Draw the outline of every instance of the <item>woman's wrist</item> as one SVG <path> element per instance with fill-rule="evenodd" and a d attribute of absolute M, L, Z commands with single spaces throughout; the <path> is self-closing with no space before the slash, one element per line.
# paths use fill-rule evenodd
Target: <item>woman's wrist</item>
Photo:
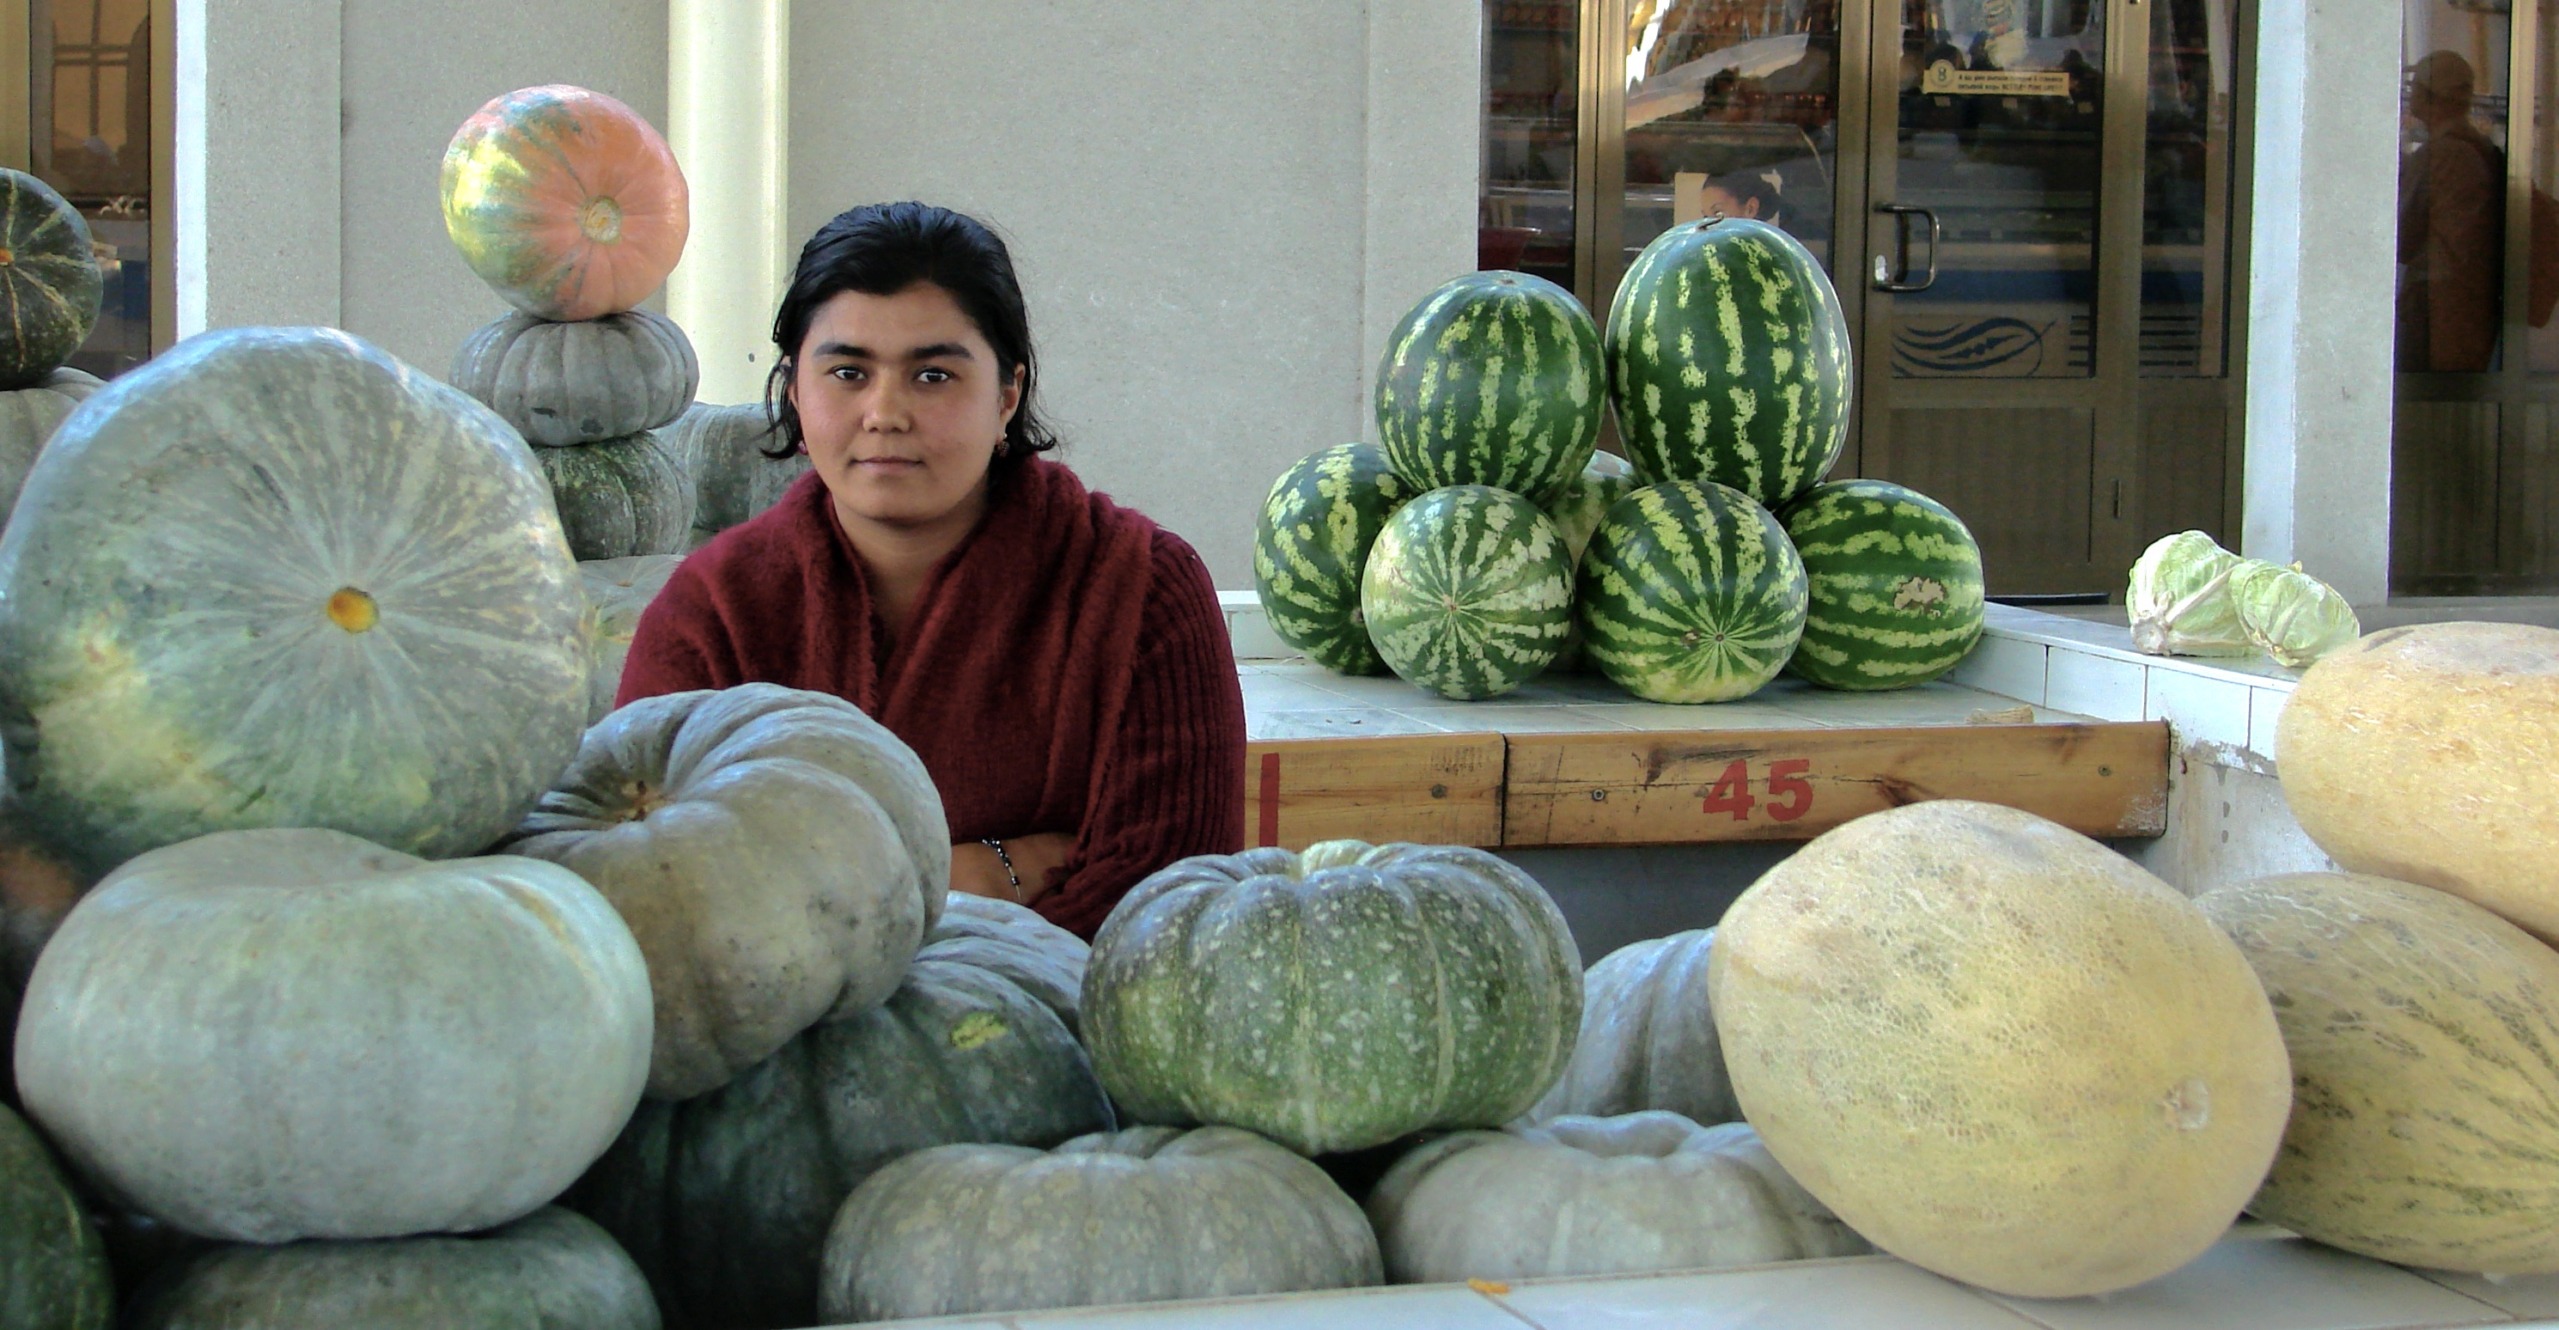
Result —
<path fill-rule="evenodd" d="M 1015 865 L 1002 840 L 997 838 L 981 838 L 981 843 L 993 852 L 1002 870 L 1012 900 L 1018 904 L 1026 904 L 1021 879 Z"/>

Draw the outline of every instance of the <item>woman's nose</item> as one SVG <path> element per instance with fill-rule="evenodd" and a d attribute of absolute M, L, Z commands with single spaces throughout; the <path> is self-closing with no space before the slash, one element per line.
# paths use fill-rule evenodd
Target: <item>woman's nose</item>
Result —
<path fill-rule="evenodd" d="M 902 393 L 894 382 L 879 386 L 869 397 L 864 409 L 863 424 L 866 429 L 876 432 L 903 432 L 911 426 L 911 413 Z"/>

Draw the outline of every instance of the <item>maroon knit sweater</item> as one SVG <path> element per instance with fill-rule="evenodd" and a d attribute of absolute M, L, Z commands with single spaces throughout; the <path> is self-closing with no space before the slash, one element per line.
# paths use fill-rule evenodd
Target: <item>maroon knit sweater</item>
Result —
<path fill-rule="evenodd" d="M 1177 535 L 1085 488 L 1067 468 L 1035 457 L 997 481 L 980 524 L 926 579 L 903 636 L 892 644 L 875 611 L 865 572 L 817 475 L 803 476 L 770 511 L 717 537 L 685 560 L 639 620 L 617 701 L 760 681 L 844 696 L 917 751 L 937 786 L 954 843 L 1046 832 L 1072 833 L 1077 845 L 1036 906 L 1047 918 L 1088 938 L 1136 881 L 1182 857 L 1243 847 L 1245 730 L 1240 687 L 1212 581 L 1197 554 Z"/>

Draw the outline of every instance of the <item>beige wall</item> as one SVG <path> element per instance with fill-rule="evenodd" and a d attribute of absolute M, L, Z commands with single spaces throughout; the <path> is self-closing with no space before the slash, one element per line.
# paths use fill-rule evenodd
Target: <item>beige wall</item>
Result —
<path fill-rule="evenodd" d="M 965 7 L 796 0 L 792 34 L 789 209 L 793 251 L 825 218 L 854 203 L 912 197 L 960 208 L 995 224 L 1015 250 L 1041 355 L 1046 409 L 1069 443 L 1062 456 L 1090 483 L 1153 515 L 1201 549 L 1220 587 L 1249 587 L 1251 526 L 1270 481 L 1306 451 L 1370 435 L 1365 385 L 1388 328 L 1417 296 L 1472 265 L 1478 141 L 1477 0 L 1306 0 L 1290 5 L 1205 6 L 1156 0 L 1073 6 L 1002 0 Z"/>

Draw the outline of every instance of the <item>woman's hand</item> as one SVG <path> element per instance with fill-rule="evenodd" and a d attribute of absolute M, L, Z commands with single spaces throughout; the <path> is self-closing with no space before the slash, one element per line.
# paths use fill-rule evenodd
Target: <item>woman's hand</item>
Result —
<path fill-rule="evenodd" d="M 1046 891 L 1050 871 L 1064 864 L 1074 848 L 1075 836 L 1062 833 L 1033 833 L 1000 839 L 1020 884 L 1018 896 L 1004 866 L 993 849 L 976 840 L 953 845 L 951 887 L 953 891 L 1028 904 L 1035 902 Z"/>

